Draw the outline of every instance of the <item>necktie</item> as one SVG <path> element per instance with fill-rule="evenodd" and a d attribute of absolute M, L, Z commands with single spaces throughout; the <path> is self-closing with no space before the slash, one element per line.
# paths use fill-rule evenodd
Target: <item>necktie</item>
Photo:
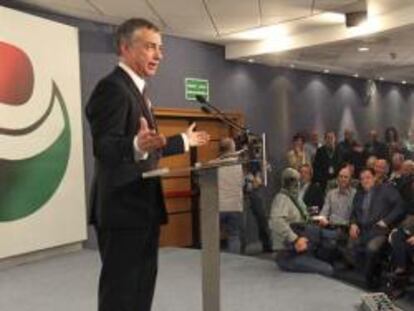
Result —
<path fill-rule="evenodd" d="M 155 120 L 153 114 L 152 106 L 148 96 L 148 92 L 146 87 L 144 87 L 142 95 L 143 95 L 144 102 L 145 106 L 146 114 L 151 127 L 157 130 L 157 128 Z"/>

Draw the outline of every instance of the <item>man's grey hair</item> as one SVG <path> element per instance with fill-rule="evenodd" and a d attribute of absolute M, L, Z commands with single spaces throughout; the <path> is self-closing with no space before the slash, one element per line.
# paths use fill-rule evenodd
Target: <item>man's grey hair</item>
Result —
<path fill-rule="evenodd" d="M 120 48 L 122 43 L 128 43 L 128 44 L 132 43 L 133 35 L 136 30 L 145 28 L 152 30 L 156 32 L 160 32 L 160 29 L 153 23 L 145 19 L 141 18 L 132 18 L 127 20 L 120 25 L 118 27 L 116 31 L 115 42 L 118 56 L 122 53 Z"/>

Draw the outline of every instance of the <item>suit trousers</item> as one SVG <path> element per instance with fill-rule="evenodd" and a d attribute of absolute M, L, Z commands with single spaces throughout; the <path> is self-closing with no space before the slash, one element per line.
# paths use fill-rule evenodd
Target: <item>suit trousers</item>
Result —
<path fill-rule="evenodd" d="M 99 282 L 98 299 L 98 311 L 150 311 L 154 294 L 157 272 L 159 235 L 160 229 L 158 223 L 147 228 L 110 230 L 96 228 L 99 249 L 102 265 Z"/>

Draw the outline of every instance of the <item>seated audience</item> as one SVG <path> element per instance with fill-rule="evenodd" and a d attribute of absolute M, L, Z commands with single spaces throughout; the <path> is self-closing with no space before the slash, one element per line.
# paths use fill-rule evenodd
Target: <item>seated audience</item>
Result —
<path fill-rule="evenodd" d="M 272 202 L 269 225 L 274 235 L 274 247 L 278 252 L 276 257 L 276 261 L 281 270 L 296 272 L 313 272 L 328 275 L 332 275 L 333 271 L 332 266 L 327 263 L 320 260 L 315 257 L 315 248 L 317 247 L 312 240 L 312 235 L 307 232 L 313 230 L 307 225 L 309 218 L 306 207 L 298 197 L 299 180 L 300 178 L 299 172 L 291 168 L 286 168 L 282 174 L 282 188 Z"/>
<path fill-rule="evenodd" d="M 312 165 L 306 164 L 301 166 L 299 170 L 300 176 L 300 181 L 299 198 L 304 202 L 307 207 L 310 214 L 313 215 L 319 213 L 323 205 L 324 197 L 324 193 L 322 189 L 319 184 L 312 181 L 313 174 Z"/>
<path fill-rule="evenodd" d="M 299 170 L 300 166 L 301 166 L 310 162 L 305 151 L 304 150 L 304 139 L 302 135 L 298 134 L 296 134 L 293 138 L 293 144 L 292 149 L 288 151 L 287 155 L 288 167 L 295 168 L 293 169 Z"/>
<path fill-rule="evenodd" d="M 353 164 L 345 162 L 341 167 L 341 169 L 345 167 L 347 167 L 349 170 L 352 178 L 350 182 L 352 187 L 356 189 L 359 187 L 359 179 L 355 178 L 353 178 L 354 175 L 355 177 L 355 168 Z M 333 189 L 338 188 L 338 180 L 337 178 L 328 182 L 326 189 L 326 193 Z"/>
<path fill-rule="evenodd" d="M 334 179 L 342 163 L 341 155 L 337 147 L 336 136 L 334 132 L 330 131 L 325 134 L 325 145 L 324 145 L 318 149 L 315 158 L 313 165 L 314 175 L 314 181 L 320 184 L 324 191 L 329 180 Z"/>
<path fill-rule="evenodd" d="M 389 276 L 387 284 L 387 294 L 393 298 L 397 298 L 404 295 L 410 273 L 410 268 L 413 268 L 414 252 L 414 174 L 404 175 L 403 178 L 407 178 L 407 188 L 405 192 L 403 192 L 403 198 L 405 202 L 408 214 L 407 216 L 399 227 L 391 232 L 389 239 L 392 251 L 391 262 L 391 266 L 392 272 Z"/>
<path fill-rule="evenodd" d="M 323 257 L 331 262 L 336 262 L 344 252 L 345 253 L 349 221 L 352 209 L 352 203 L 356 191 L 351 184 L 351 178 L 352 174 L 349 166 L 345 166 L 338 172 L 337 183 L 338 187 L 329 191 L 326 196 L 323 208 L 320 214 L 314 218 L 322 228 L 321 235 L 321 239 L 323 239 L 320 254 L 323 254 Z"/>
<path fill-rule="evenodd" d="M 387 242 L 387 236 L 391 229 L 402 220 L 405 215 L 400 194 L 390 185 L 385 183 L 375 184 L 375 173 L 370 169 L 364 169 L 361 173 L 361 183 L 362 189 L 356 193 L 353 203 L 353 209 L 351 214 L 349 234 L 350 238 L 350 243 L 349 248 L 352 253 L 352 260 L 355 267 L 363 255 L 365 266 L 364 273 L 368 287 L 375 288 L 379 286 L 381 271 L 380 263 L 383 252 Z"/>
<path fill-rule="evenodd" d="M 338 187 L 329 191 L 326 196 L 322 211 L 320 212 L 320 216 L 319 221 L 322 226 L 326 226 L 329 224 L 349 224 L 349 221 L 352 209 L 352 204 L 353 200 L 356 190 L 351 184 L 351 171 L 349 166 L 344 166 L 339 172 L 337 180 Z"/>

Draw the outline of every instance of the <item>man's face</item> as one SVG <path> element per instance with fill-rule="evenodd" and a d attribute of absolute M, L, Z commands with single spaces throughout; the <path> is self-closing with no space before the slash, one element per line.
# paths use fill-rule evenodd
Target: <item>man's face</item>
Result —
<path fill-rule="evenodd" d="M 392 166 L 394 170 L 400 170 L 402 167 L 404 160 L 404 159 L 401 154 L 396 153 L 396 154 L 393 155 L 392 162 Z"/>
<path fill-rule="evenodd" d="M 377 177 L 381 177 L 385 176 L 388 172 L 388 166 L 386 161 L 382 159 L 377 159 L 379 160 L 376 160 L 374 167 L 375 172 Z"/>
<path fill-rule="evenodd" d="M 326 144 L 330 147 L 334 147 L 336 143 L 336 137 L 335 133 L 331 132 L 330 132 L 328 133 L 327 133 L 325 138 L 326 142 Z"/>
<path fill-rule="evenodd" d="M 318 132 L 314 131 L 313 131 L 310 136 L 310 141 L 315 144 L 317 144 L 319 141 L 319 137 Z"/>
<path fill-rule="evenodd" d="M 338 175 L 338 184 L 341 189 L 344 189 L 349 187 L 351 179 L 351 173 L 348 167 L 346 168 L 341 169 Z"/>
<path fill-rule="evenodd" d="M 300 168 L 300 173 L 301 181 L 305 183 L 310 182 L 312 178 L 312 175 L 310 167 L 305 166 Z"/>
<path fill-rule="evenodd" d="M 130 67 L 142 78 L 146 78 L 155 75 L 160 62 L 163 57 L 162 50 L 162 41 L 160 33 L 148 28 L 143 28 L 135 30 L 130 43 L 125 42 L 121 44 L 121 56 Z"/>
<path fill-rule="evenodd" d="M 373 175 L 372 172 L 368 171 L 363 171 L 360 176 L 361 185 L 365 191 L 369 191 L 374 185 L 375 184 L 375 180 Z"/>
<path fill-rule="evenodd" d="M 344 136 L 345 140 L 350 141 L 354 140 L 353 139 L 353 132 L 350 130 L 345 130 L 344 132 Z"/>

